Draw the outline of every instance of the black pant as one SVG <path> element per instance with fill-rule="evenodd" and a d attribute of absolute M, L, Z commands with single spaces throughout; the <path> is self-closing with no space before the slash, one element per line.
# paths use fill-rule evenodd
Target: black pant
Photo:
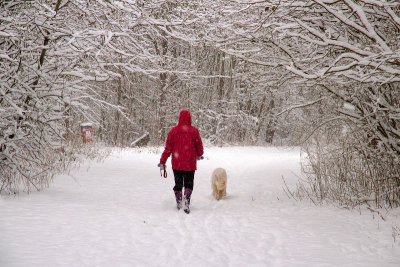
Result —
<path fill-rule="evenodd" d="M 193 190 L 193 186 L 194 176 L 195 171 L 185 171 L 173 170 L 175 181 L 175 185 L 173 189 L 175 191 L 181 191 L 183 187 Z"/>

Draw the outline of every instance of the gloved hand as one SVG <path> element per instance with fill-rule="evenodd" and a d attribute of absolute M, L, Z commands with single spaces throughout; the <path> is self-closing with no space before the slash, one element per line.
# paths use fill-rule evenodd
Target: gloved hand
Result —
<path fill-rule="evenodd" d="M 160 175 L 165 178 L 167 178 L 167 176 L 166 165 L 161 163 L 160 163 L 157 165 L 160 169 Z"/>
<path fill-rule="evenodd" d="M 197 160 L 201 160 L 205 158 L 202 156 L 197 156 Z"/>
<path fill-rule="evenodd" d="M 157 165 L 160 169 L 160 171 L 162 171 L 166 169 L 166 165 L 160 163 Z"/>

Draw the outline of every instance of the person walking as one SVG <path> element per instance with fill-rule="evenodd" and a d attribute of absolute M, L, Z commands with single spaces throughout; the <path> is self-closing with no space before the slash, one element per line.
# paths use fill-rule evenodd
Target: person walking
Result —
<path fill-rule="evenodd" d="M 182 209 L 182 202 L 184 202 L 184 213 L 190 213 L 190 201 L 193 189 L 194 179 L 194 175 L 197 168 L 197 160 L 203 158 L 203 144 L 198 129 L 192 125 L 191 116 L 190 112 L 187 110 L 180 110 L 178 124 L 169 131 L 165 144 L 164 150 L 161 156 L 159 166 L 161 170 L 165 170 L 165 165 L 169 156 L 172 155 L 171 160 L 173 172 L 174 174 L 175 184 L 173 188 L 178 210 Z M 184 199 L 182 199 L 182 189 L 184 188 L 183 195 Z"/>

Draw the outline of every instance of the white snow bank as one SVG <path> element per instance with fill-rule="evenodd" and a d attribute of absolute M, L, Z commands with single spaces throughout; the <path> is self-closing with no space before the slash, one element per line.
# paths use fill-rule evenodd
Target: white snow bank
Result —
<path fill-rule="evenodd" d="M 298 149 L 288 149 L 245 147 L 205 148 L 205 160 L 198 162 L 190 215 L 175 209 L 173 193 L 173 174 L 168 160 L 168 179 L 161 178 L 157 165 L 161 151 L 132 149 L 116 152 L 103 163 L 94 163 L 73 173 L 73 177 L 63 175 L 56 178 L 50 188 L 42 192 L 0 197 L 0 267 L 34 266 L 185 266 L 364 266 L 400 266 L 400 241 L 394 242 L 392 228 L 400 218 L 389 214 L 385 222 L 366 211 L 346 210 L 328 206 L 316 206 L 288 199 L 282 189 L 282 174 L 290 185 L 296 184 L 300 170 Z M 228 173 L 228 197 L 220 201 L 213 200 L 211 196 L 210 179 L 211 171 L 217 167 L 224 167 Z"/>

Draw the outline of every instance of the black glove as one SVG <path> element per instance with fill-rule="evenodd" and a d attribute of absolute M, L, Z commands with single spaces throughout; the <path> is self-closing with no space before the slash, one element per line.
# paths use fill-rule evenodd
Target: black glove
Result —
<path fill-rule="evenodd" d="M 164 164 L 159 163 L 157 166 L 161 169 L 159 170 L 162 171 L 166 169 L 166 165 Z"/>
<path fill-rule="evenodd" d="M 160 168 L 160 173 L 162 177 L 167 178 L 167 176 L 166 165 L 164 164 L 159 163 L 157 166 Z"/>

